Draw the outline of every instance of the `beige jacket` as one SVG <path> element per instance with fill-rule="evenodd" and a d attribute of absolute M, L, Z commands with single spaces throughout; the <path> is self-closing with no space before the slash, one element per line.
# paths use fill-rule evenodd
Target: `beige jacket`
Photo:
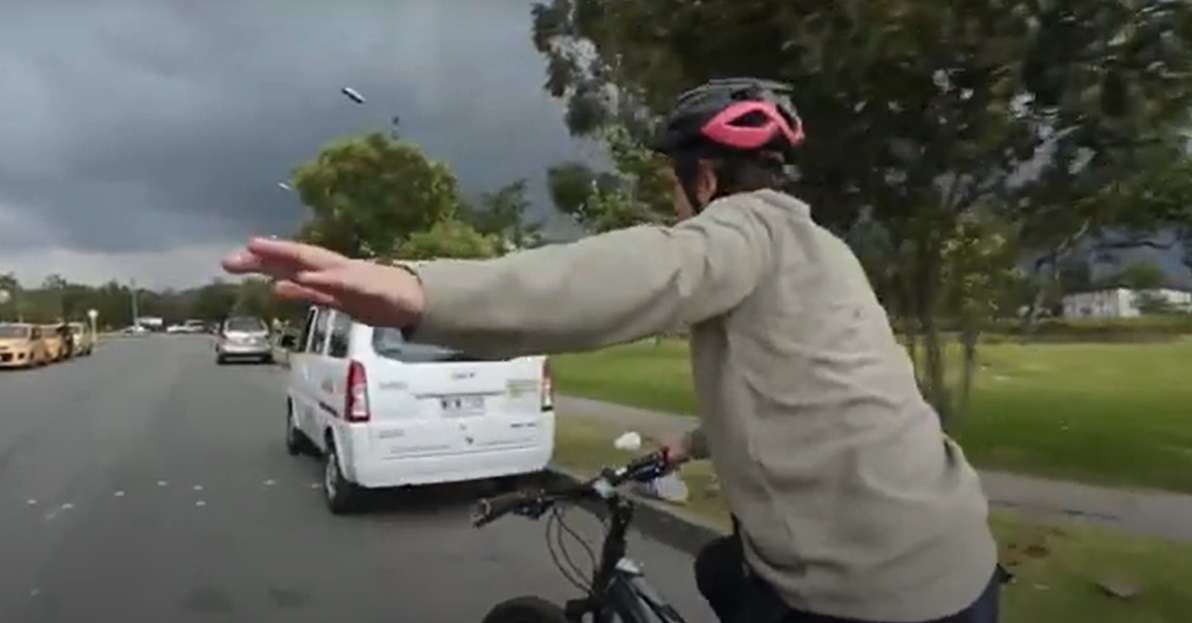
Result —
<path fill-rule="evenodd" d="M 797 609 L 846 618 L 919 622 L 953 614 L 973 603 L 993 575 L 997 551 L 987 525 L 987 505 L 976 474 L 919 393 L 907 355 L 900 347 L 858 261 L 843 242 L 813 223 L 806 205 L 787 195 L 764 190 L 716 201 L 699 216 L 673 228 L 639 227 L 488 261 L 438 261 L 417 268 L 427 296 L 427 309 L 415 339 L 491 355 L 576 351 L 638 339 L 684 324 L 691 325 L 692 364 L 707 443 L 731 511 L 740 518 L 748 562 Z"/>

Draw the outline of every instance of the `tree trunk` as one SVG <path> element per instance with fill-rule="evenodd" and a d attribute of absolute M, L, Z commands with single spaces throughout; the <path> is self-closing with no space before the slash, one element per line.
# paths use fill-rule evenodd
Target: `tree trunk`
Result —
<path fill-rule="evenodd" d="M 925 397 L 936 410 L 941 422 L 946 425 L 951 419 L 952 410 L 946 385 L 944 350 L 939 328 L 936 322 L 936 313 L 940 274 L 939 242 L 936 234 L 929 233 L 921 239 L 919 258 L 917 310 L 924 346 L 924 376 L 922 384 L 925 391 Z"/>
<path fill-rule="evenodd" d="M 1071 250 L 1091 229 L 1091 221 L 1085 220 L 1077 230 L 1054 247 L 1046 258 L 1046 262 L 1050 267 L 1050 274 L 1046 284 L 1040 287 L 1039 291 L 1034 297 L 1026 315 L 1023 320 L 1023 333 L 1033 333 L 1036 328 L 1048 287 L 1058 288 L 1060 268 L 1060 263 L 1068 254 Z"/>
<path fill-rule="evenodd" d="M 968 412 L 973 382 L 975 376 L 977 360 L 976 356 L 979 333 L 978 319 L 970 318 L 963 319 L 964 325 L 962 329 L 963 363 L 962 382 L 960 404 L 956 414 L 962 415 Z"/>
<path fill-rule="evenodd" d="M 901 320 L 907 342 L 907 349 L 916 380 L 921 383 L 922 373 L 920 354 L 918 315 L 914 301 L 914 290 L 911 285 L 912 279 L 905 276 L 898 285 L 901 313 Z"/>

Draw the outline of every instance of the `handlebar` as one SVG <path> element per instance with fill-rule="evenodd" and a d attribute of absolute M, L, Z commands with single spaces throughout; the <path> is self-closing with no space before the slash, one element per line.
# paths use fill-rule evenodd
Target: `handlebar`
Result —
<path fill-rule="evenodd" d="M 535 518 L 542 517 L 557 501 L 594 495 L 606 498 L 613 494 L 612 490 L 629 481 L 647 482 L 667 474 L 678 465 L 669 459 L 669 454 L 665 449 L 637 458 L 621 468 L 603 470 L 601 475 L 578 486 L 554 491 L 539 490 L 533 491 L 520 491 L 480 500 L 472 512 L 472 522 L 477 527 L 482 527 L 510 513 L 516 513 Z"/>
<path fill-rule="evenodd" d="M 473 512 L 473 524 L 477 527 L 481 527 L 505 515 L 529 504 L 543 496 L 544 492 L 537 492 L 519 491 L 498 496 L 493 498 L 481 499 L 477 504 Z"/>

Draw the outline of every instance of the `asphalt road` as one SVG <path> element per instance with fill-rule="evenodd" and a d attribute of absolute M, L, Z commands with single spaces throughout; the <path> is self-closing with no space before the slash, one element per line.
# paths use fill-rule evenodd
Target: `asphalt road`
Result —
<path fill-rule="evenodd" d="M 287 457 L 282 444 L 285 371 L 271 366 L 215 366 L 211 343 L 203 336 L 160 336 L 103 343 L 94 356 L 38 370 L 0 373 L 0 622 L 256 621 L 381 622 L 479 621 L 492 604 L 515 595 L 539 594 L 558 601 L 575 593 L 553 566 L 543 541 L 545 525 L 514 517 L 477 531 L 466 521 L 470 504 L 484 489 L 474 485 L 424 488 L 381 495 L 366 514 L 340 518 L 326 512 L 317 487 L 319 467 L 315 459 Z M 658 589 L 693 622 L 713 620 L 694 589 L 690 556 L 638 535 L 630 548 Z M 599 527 L 594 518 L 577 509 L 569 515 L 592 538 Z"/>

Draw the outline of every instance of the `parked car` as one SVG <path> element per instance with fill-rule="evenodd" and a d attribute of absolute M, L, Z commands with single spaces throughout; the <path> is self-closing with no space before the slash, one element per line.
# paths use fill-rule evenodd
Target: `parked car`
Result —
<path fill-rule="evenodd" d="M 201 334 L 207 331 L 206 325 L 203 321 L 197 320 L 188 320 L 183 323 L 170 325 L 166 329 L 166 334 Z"/>
<path fill-rule="evenodd" d="M 121 332 L 122 334 L 132 336 L 142 336 L 147 335 L 151 332 L 146 328 L 139 325 L 134 325 L 125 328 Z"/>
<path fill-rule="evenodd" d="M 43 336 L 42 328 L 34 325 L 21 323 L 0 324 L 0 367 L 11 368 L 28 368 L 45 365 L 50 362 Z"/>
<path fill-rule="evenodd" d="M 217 337 L 216 349 L 217 355 L 217 364 L 223 364 L 233 359 L 248 359 L 263 362 L 272 362 L 273 357 L 272 346 L 269 340 L 269 330 L 264 321 L 257 317 L 238 316 L 228 318 L 223 324 Z"/>
<path fill-rule="evenodd" d="M 298 338 L 287 337 L 284 344 L 291 349 L 287 401 L 285 443 L 290 455 L 309 451 L 321 454 L 324 462 L 323 494 L 332 513 L 351 512 L 368 489 L 521 476 L 543 470 L 553 453 L 555 424 L 550 374 L 545 356 L 534 356 L 503 360 L 485 360 L 441 347 L 407 342 L 399 329 L 375 328 L 356 322 L 341 312 L 313 307 Z"/>
<path fill-rule="evenodd" d="M 95 341 L 95 336 L 86 324 L 79 322 L 75 322 L 68 324 L 73 335 L 74 343 L 74 354 L 77 356 L 89 356 L 93 353 Z"/>
<path fill-rule="evenodd" d="M 70 354 L 66 340 L 60 329 L 60 325 L 42 325 L 40 329 L 45 346 L 49 362 L 57 362 L 68 358 Z"/>

